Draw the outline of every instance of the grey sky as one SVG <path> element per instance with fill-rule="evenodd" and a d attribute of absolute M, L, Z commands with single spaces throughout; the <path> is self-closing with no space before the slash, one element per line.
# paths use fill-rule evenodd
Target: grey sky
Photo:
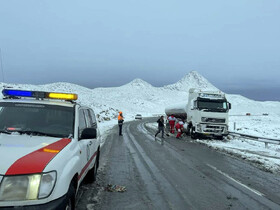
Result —
<path fill-rule="evenodd" d="M 220 89 L 229 91 L 259 88 L 263 86 L 267 89 L 280 88 L 280 0 L 190 0 L 106 0 L 102 1 L 86 0 L 0 0 L 0 46 L 2 54 L 5 82 L 12 83 L 25 83 L 40 84 L 63 81 L 70 82 L 90 87 L 123 85 L 135 78 L 141 78 L 155 86 L 160 86 L 176 82 L 192 70 L 196 70 Z"/>

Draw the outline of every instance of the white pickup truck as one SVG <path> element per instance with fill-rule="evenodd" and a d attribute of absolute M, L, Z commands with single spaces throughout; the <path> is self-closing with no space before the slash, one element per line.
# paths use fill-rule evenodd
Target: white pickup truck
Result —
<path fill-rule="evenodd" d="M 4 99 L 0 101 L 0 209 L 46 209 L 50 210 L 75 209 L 75 198 L 80 185 L 85 178 L 89 182 L 95 181 L 99 163 L 100 151 L 100 134 L 93 110 L 76 102 L 77 94 L 69 94 L 49 92 L 3 89 Z"/>

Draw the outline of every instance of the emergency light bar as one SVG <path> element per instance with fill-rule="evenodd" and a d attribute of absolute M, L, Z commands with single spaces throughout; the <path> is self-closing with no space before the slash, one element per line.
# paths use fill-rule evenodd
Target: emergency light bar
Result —
<path fill-rule="evenodd" d="M 76 100 L 78 99 L 78 95 L 77 94 L 63 93 L 48 92 L 38 91 L 17 90 L 7 89 L 3 89 L 2 92 L 3 95 L 10 98 L 21 97 L 29 97 L 39 99 L 51 99 L 70 100 Z"/>

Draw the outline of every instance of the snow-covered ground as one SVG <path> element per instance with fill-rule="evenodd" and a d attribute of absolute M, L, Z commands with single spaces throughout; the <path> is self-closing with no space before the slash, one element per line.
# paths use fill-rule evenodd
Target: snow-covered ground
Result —
<path fill-rule="evenodd" d="M 265 148 L 265 144 L 263 142 L 259 142 L 251 140 L 248 140 L 240 138 L 234 138 L 229 140 L 224 141 L 210 140 L 197 140 L 197 142 L 208 145 L 209 147 L 226 152 L 226 153 L 241 157 L 242 159 L 250 161 L 256 164 L 260 167 L 266 170 L 271 172 L 280 173 L 280 145 L 270 144 L 269 143 L 268 148 Z"/>
<path fill-rule="evenodd" d="M 280 139 L 280 115 L 276 114 L 272 114 L 267 116 L 263 115 L 257 115 L 245 116 L 247 115 L 239 116 L 230 116 L 229 119 L 229 127 L 230 131 L 236 132 L 244 134 L 262 137 L 265 137 L 275 139 Z M 235 125 L 235 131 L 234 128 L 234 123 Z"/>
<path fill-rule="evenodd" d="M 110 128 L 117 124 L 117 115 L 120 110 L 124 113 L 125 121 L 134 120 L 135 114 L 142 114 L 143 117 L 158 116 L 164 114 L 165 107 L 176 103 L 187 102 L 189 88 L 196 88 L 204 90 L 217 90 L 217 88 L 210 83 L 202 76 L 198 72 L 192 71 L 176 83 L 162 87 L 155 87 L 140 79 L 136 79 L 129 83 L 119 87 L 103 88 L 90 89 L 78 85 L 67 83 L 55 83 L 43 85 L 15 84 L 0 84 L 0 91 L 5 87 L 10 87 L 18 89 L 64 92 L 78 93 L 78 102 L 93 108 L 98 118 L 100 128 L 104 137 Z M 232 105 L 230 112 L 229 122 L 230 130 L 234 131 L 234 122 L 236 125 L 236 132 L 253 135 L 280 139 L 280 102 L 274 102 L 270 101 L 264 102 L 254 101 L 239 95 L 233 95 L 227 94 L 227 99 Z M 233 139 L 225 142 L 211 140 L 211 141 L 204 140 L 199 142 L 207 144 L 212 147 L 222 150 L 241 156 L 246 159 L 261 163 L 267 168 L 272 171 L 279 171 L 280 165 L 279 161 L 280 155 L 280 147 L 270 143 L 269 148 L 265 149 L 263 143 L 248 141 L 243 141 L 240 139 Z M 250 112 L 250 116 L 245 115 Z"/>

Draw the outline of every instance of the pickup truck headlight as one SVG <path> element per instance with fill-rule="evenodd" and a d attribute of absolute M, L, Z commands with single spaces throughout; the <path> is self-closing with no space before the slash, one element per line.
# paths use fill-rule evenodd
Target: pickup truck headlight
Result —
<path fill-rule="evenodd" d="M 39 194 L 38 198 L 40 199 L 48 197 L 51 193 L 55 185 L 56 179 L 56 172 L 51 172 L 49 173 L 43 174 L 41 179 L 41 183 L 40 187 Z"/>
<path fill-rule="evenodd" d="M 14 201 L 29 200 L 33 200 L 45 198 L 49 196 L 53 189 L 55 184 L 56 178 L 56 172 L 48 172 L 50 173 L 38 174 L 25 175 L 13 176 L 6 176 L 4 177 L 0 186 L 0 201 Z"/>

